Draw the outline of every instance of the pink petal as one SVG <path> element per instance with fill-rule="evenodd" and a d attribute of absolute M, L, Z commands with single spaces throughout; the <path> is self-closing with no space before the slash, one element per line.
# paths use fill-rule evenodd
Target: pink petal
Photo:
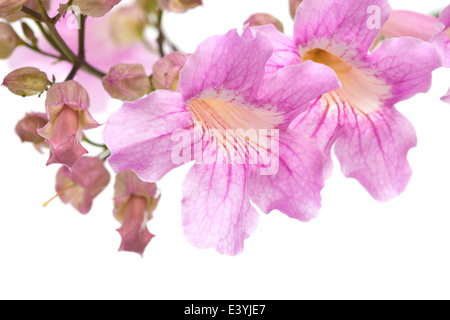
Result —
<path fill-rule="evenodd" d="M 321 206 L 321 199 L 320 192 L 324 185 L 323 176 L 323 166 L 325 158 L 315 143 L 311 140 L 291 131 L 286 131 L 280 138 L 279 170 L 277 174 L 269 176 L 257 175 L 253 176 L 249 184 L 250 196 L 252 201 L 266 213 L 270 212 L 277 209 L 291 217 L 303 221 L 308 221 L 316 216 Z"/>
<path fill-rule="evenodd" d="M 441 98 L 441 100 L 449 104 L 450 104 L 450 88 L 447 93 Z"/>
<path fill-rule="evenodd" d="M 374 198 L 380 201 L 388 201 L 404 191 L 410 179 L 412 172 L 407 160 L 407 154 L 410 149 L 416 146 L 417 142 L 415 131 L 409 121 L 393 108 L 389 108 L 380 112 L 368 114 L 354 113 L 355 127 L 347 125 L 342 136 L 338 138 L 335 147 L 335 152 L 341 164 L 341 168 L 345 176 L 354 178 L 360 182 Z"/>
<path fill-rule="evenodd" d="M 186 107 L 182 96 L 178 93 L 160 90 L 153 93 L 147 97 L 138 101 L 124 104 L 122 108 L 109 117 L 103 135 L 104 140 L 112 153 L 109 162 L 114 171 L 119 172 L 131 168 L 143 181 L 158 181 L 169 171 L 181 165 L 173 163 L 171 155 L 172 150 L 177 142 L 171 140 L 172 133 L 177 129 L 190 129 L 193 123 L 192 118 Z"/>
<path fill-rule="evenodd" d="M 368 13 L 369 8 L 379 8 L 380 29 L 388 19 L 390 12 L 390 7 L 387 0 L 324 0 L 320 1 L 314 0 L 304 0 L 298 9 L 295 20 L 294 35 L 295 42 L 299 46 L 301 56 L 310 49 L 319 48 L 326 50 L 340 57 L 345 60 L 358 54 L 362 55 L 366 54 L 378 35 L 380 30 L 376 28 L 372 29 L 368 27 L 368 22 L 373 13 Z"/>
<path fill-rule="evenodd" d="M 264 75 L 264 67 L 267 61 L 272 54 L 273 50 L 269 41 L 261 35 L 257 35 L 254 39 L 245 39 L 238 35 L 235 29 L 225 35 L 212 37 L 200 44 L 197 50 L 189 59 L 186 65 L 180 73 L 180 77 L 178 91 L 188 100 L 198 97 L 202 92 L 206 91 L 218 93 L 224 89 L 233 92 L 239 92 L 240 95 L 247 96 L 254 96 L 258 89 Z"/>
<path fill-rule="evenodd" d="M 266 64 L 266 72 L 265 79 L 269 78 L 276 72 L 285 66 L 290 65 L 295 65 L 300 63 L 301 61 L 298 49 L 295 44 L 292 37 L 285 35 L 277 30 L 273 25 L 265 25 L 267 26 L 256 27 L 252 27 L 251 30 L 254 35 L 258 33 L 262 34 L 268 39 L 269 39 L 273 47 L 273 54 L 270 58 Z"/>
<path fill-rule="evenodd" d="M 442 65 L 445 67 L 450 67 L 450 37 L 447 33 L 449 33 L 450 33 L 450 28 L 446 31 L 448 32 L 443 32 L 439 33 L 434 37 L 430 40 L 430 42 L 436 49 L 441 56 L 442 61 Z"/>
<path fill-rule="evenodd" d="M 285 114 L 286 119 L 283 126 L 287 127 L 295 117 L 306 110 L 310 101 L 319 97 L 323 94 L 336 89 L 340 88 L 340 83 L 334 71 L 327 66 L 309 61 L 300 65 L 288 66 L 280 70 L 272 77 L 265 82 L 260 91 L 261 99 L 269 105 L 274 107 L 277 113 Z"/>
<path fill-rule="evenodd" d="M 256 227 L 258 219 L 256 211 L 250 203 L 247 186 L 248 177 L 245 166 L 235 165 L 193 165 L 183 184 L 183 224 L 186 238 L 194 245 L 200 248 L 214 248 L 222 254 L 235 255 L 241 252 L 244 246 L 244 241 Z"/>
<path fill-rule="evenodd" d="M 369 75 L 371 74 L 376 78 L 389 85 L 390 85 L 390 96 L 383 99 L 387 105 L 393 105 L 397 102 L 405 100 L 410 98 L 416 94 L 421 92 L 425 93 L 430 89 L 432 77 L 431 72 L 441 66 L 440 59 L 434 48 L 430 44 L 418 39 L 405 37 L 392 39 L 385 41 L 378 49 L 368 56 L 368 60 L 366 65 L 362 71 Z"/>

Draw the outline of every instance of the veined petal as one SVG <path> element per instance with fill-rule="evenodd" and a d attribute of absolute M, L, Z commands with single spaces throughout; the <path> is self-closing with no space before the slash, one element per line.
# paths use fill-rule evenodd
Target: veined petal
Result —
<path fill-rule="evenodd" d="M 246 168 L 240 165 L 211 164 L 213 165 L 193 165 L 183 184 L 183 224 L 186 238 L 194 245 L 200 248 L 214 248 L 222 254 L 235 255 L 241 252 L 244 246 L 244 241 L 256 227 L 258 219 L 257 211 L 250 204 L 247 185 L 248 175 Z"/>
<path fill-rule="evenodd" d="M 442 61 L 442 65 L 445 67 L 450 67 L 450 27 L 444 32 L 438 33 L 437 35 L 430 40 L 430 42 L 436 49 L 441 56 Z"/>
<path fill-rule="evenodd" d="M 341 164 L 341 168 L 345 176 L 354 178 L 360 182 L 374 198 L 380 201 L 387 201 L 398 195 L 404 191 L 410 179 L 412 172 L 407 160 L 407 154 L 410 149 L 416 146 L 417 142 L 415 131 L 409 121 L 393 108 L 387 108 L 380 112 L 368 114 L 354 112 L 355 127 L 345 126 L 343 135 L 338 138 L 335 147 L 335 152 Z"/>
<path fill-rule="evenodd" d="M 393 105 L 397 102 L 405 100 L 421 92 L 426 92 L 430 89 L 431 85 L 432 76 L 431 72 L 441 66 L 439 56 L 433 46 L 428 43 L 418 39 L 404 37 L 406 38 L 396 38 L 385 41 L 378 49 L 368 56 L 368 63 L 362 70 L 380 80 L 390 86 L 390 95 L 383 98 L 384 102 L 388 105 Z"/>
<path fill-rule="evenodd" d="M 286 66 L 299 64 L 301 61 L 297 46 L 295 44 L 292 37 L 284 34 L 277 30 L 275 26 L 271 25 L 265 25 L 267 26 L 253 27 L 250 29 L 253 35 L 260 33 L 264 35 L 271 43 L 273 47 L 273 53 L 269 60 L 267 61 L 266 66 L 266 70 L 264 80 L 266 80 L 272 76 L 273 76 L 275 72 Z"/>
<path fill-rule="evenodd" d="M 314 0 L 304 0 L 299 6 L 295 20 L 294 33 L 294 39 L 300 50 L 300 54 L 302 55 L 309 50 L 319 48 L 330 52 L 344 60 L 347 60 L 359 55 L 366 55 L 379 33 L 380 29 L 388 19 L 390 12 L 390 7 L 387 0 L 324 0 L 320 1 Z"/>
<path fill-rule="evenodd" d="M 182 96 L 177 93 L 166 91 L 156 91 L 144 99 L 131 103 L 125 103 L 123 107 L 108 119 L 103 135 L 106 144 L 112 153 L 109 162 L 113 169 L 118 172 L 128 169 L 133 170 L 143 181 L 157 181 L 169 171 L 181 165 L 173 162 L 171 154 L 175 143 L 171 138 L 173 132 L 177 129 L 183 129 L 190 130 L 193 123 L 191 115 L 187 110 Z"/>
<path fill-rule="evenodd" d="M 301 65 L 287 66 L 279 71 L 271 78 L 265 82 L 260 91 L 261 100 L 268 105 L 273 106 L 277 113 L 284 114 L 285 119 L 281 127 L 287 128 L 294 118 L 307 109 L 308 104 L 311 100 L 319 98 L 321 95 L 333 90 L 340 88 L 340 82 L 332 69 L 322 64 L 315 63 L 311 61 L 307 61 Z"/>
<path fill-rule="evenodd" d="M 189 59 L 186 65 L 180 73 L 180 77 L 178 91 L 188 100 L 196 98 L 203 92 L 208 91 L 213 91 L 212 96 L 224 90 L 234 92 L 247 97 L 253 97 L 259 88 L 264 75 L 264 67 L 267 61 L 272 54 L 273 50 L 269 41 L 261 35 L 257 35 L 252 39 L 245 39 L 239 35 L 235 29 L 222 36 L 214 36 L 201 43 L 196 52 Z"/>
<path fill-rule="evenodd" d="M 272 212 L 270 211 L 277 209 L 291 217 L 303 221 L 308 221 L 316 216 L 321 205 L 321 199 L 320 192 L 324 185 L 323 172 L 323 167 L 325 158 L 317 146 L 312 140 L 291 131 L 286 131 L 280 138 L 279 165 L 278 173 L 273 175 L 254 175 L 250 181 L 249 186 L 251 200 L 266 213 Z"/>

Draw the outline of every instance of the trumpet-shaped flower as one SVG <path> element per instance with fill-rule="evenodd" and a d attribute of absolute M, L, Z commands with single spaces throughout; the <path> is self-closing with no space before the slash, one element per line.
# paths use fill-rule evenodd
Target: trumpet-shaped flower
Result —
<path fill-rule="evenodd" d="M 314 217 L 320 206 L 320 191 L 323 186 L 323 155 L 312 141 L 290 131 L 288 127 L 292 120 L 308 107 L 308 102 L 324 93 L 339 87 L 337 78 L 332 70 L 322 65 L 311 62 L 285 68 L 263 83 L 265 65 L 273 51 L 272 45 L 264 36 L 258 35 L 254 37 L 247 28 L 241 37 L 233 30 L 223 36 L 215 36 L 204 41 L 190 58 L 181 72 L 177 92 L 160 90 L 137 102 L 127 103 L 108 119 L 103 136 L 112 153 L 109 163 L 116 172 L 131 168 L 144 181 L 158 181 L 171 170 L 195 158 L 195 163 L 188 173 L 183 185 L 183 202 L 182 216 L 185 235 L 191 243 L 201 248 L 214 248 L 224 254 L 238 254 L 243 248 L 244 241 L 256 227 L 258 216 L 251 201 L 267 213 L 277 208 L 291 217 L 306 221 Z"/>
<path fill-rule="evenodd" d="M 256 33 L 261 32 L 271 38 L 276 51 L 266 66 L 268 76 L 286 65 L 312 61 L 326 65 L 335 71 L 342 84 L 341 88 L 325 94 L 311 104 L 309 110 L 301 115 L 292 123 L 291 128 L 314 139 L 328 156 L 333 146 L 344 174 L 359 181 L 376 200 L 386 201 L 402 192 L 409 182 L 411 170 L 406 157 L 409 150 L 417 145 L 415 131 L 410 122 L 395 109 L 395 103 L 409 98 L 420 92 L 427 92 L 431 84 L 431 72 L 440 66 L 439 56 L 431 45 L 421 40 L 412 38 L 397 38 L 386 41 L 374 50 L 372 50 L 381 28 L 390 15 L 390 8 L 386 0 L 325 0 L 321 1 L 303 0 L 297 11 L 293 39 L 277 32 L 274 28 L 262 27 L 254 29 Z"/>
<path fill-rule="evenodd" d="M 88 152 L 81 144 L 82 135 L 84 130 L 96 128 L 100 125 L 93 119 L 88 110 L 89 106 L 89 97 L 85 89 L 75 81 L 71 80 L 63 83 L 58 83 L 51 86 L 47 94 L 46 105 L 47 114 L 49 121 L 47 125 L 38 131 L 40 135 L 47 139 L 45 140 L 50 146 L 50 156 L 47 165 L 58 163 L 71 167 L 76 163 L 78 159 Z"/>
<path fill-rule="evenodd" d="M 115 204 L 114 215 L 117 220 L 122 223 L 122 227 L 118 231 L 122 238 L 122 243 L 119 250 L 134 252 L 143 255 L 145 249 L 150 241 L 155 236 L 148 231 L 147 226 L 148 221 L 153 217 L 153 213 L 160 199 L 160 194 L 155 183 L 145 183 L 137 177 L 135 173 L 130 170 L 126 170 L 119 173 L 116 178 L 114 202 Z"/>

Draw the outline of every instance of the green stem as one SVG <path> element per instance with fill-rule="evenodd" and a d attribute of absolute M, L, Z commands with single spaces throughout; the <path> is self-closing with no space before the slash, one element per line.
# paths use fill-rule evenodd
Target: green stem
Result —
<path fill-rule="evenodd" d="M 83 141 L 84 141 L 91 145 L 97 147 L 105 149 L 103 150 L 108 150 L 107 146 L 104 144 L 102 144 L 96 143 L 87 138 L 84 134 L 83 136 Z"/>
<path fill-rule="evenodd" d="M 156 26 L 158 30 L 158 36 L 157 40 L 159 52 L 160 56 L 163 57 L 165 56 L 164 45 L 165 39 L 166 41 L 165 35 L 162 29 L 163 11 L 164 10 L 159 9 L 157 13 L 157 22 Z"/>
<path fill-rule="evenodd" d="M 74 79 L 74 78 L 85 60 L 85 32 L 86 18 L 88 18 L 84 15 L 81 15 L 80 20 L 80 26 L 78 40 L 78 59 L 76 63 L 74 64 L 72 69 L 69 75 L 67 76 L 66 81 Z"/>

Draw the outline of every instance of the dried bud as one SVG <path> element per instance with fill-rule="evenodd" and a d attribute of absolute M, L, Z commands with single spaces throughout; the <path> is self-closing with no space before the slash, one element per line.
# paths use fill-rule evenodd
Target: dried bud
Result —
<path fill-rule="evenodd" d="M 45 139 L 38 134 L 38 130 L 43 127 L 48 123 L 48 119 L 46 114 L 42 113 L 27 113 L 25 117 L 17 123 L 15 130 L 17 134 L 20 138 L 22 142 L 29 142 L 33 143 L 34 147 L 42 154 L 42 147 L 48 147 L 48 145 L 45 141 Z"/>
<path fill-rule="evenodd" d="M 147 183 L 140 180 L 132 170 L 125 170 L 117 175 L 116 179 L 114 201 L 115 206 L 114 213 L 115 218 L 122 224 L 121 228 L 117 230 L 120 234 L 122 238 L 122 243 L 119 250 L 134 252 L 142 255 L 153 236 L 147 229 L 147 223 L 152 217 L 153 212 L 158 204 L 160 195 L 155 183 Z"/>
<path fill-rule="evenodd" d="M 296 12 L 299 6 L 303 0 L 289 0 L 290 12 L 292 18 L 295 18 Z"/>
<path fill-rule="evenodd" d="M 147 16 L 144 10 L 140 6 L 135 5 L 127 7 L 122 7 L 118 9 L 111 13 L 110 34 L 115 43 L 122 46 L 129 46 L 133 44 L 138 41 L 142 40 L 144 31 L 147 24 Z"/>
<path fill-rule="evenodd" d="M 0 18 L 5 18 L 20 11 L 21 10 L 23 5 L 27 0 L 0 0 Z"/>
<path fill-rule="evenodd" d="M 167 10 L 171 12 L 183 13 L 190 9 L 194 8 L 198 6 L 203 5 L 202 0 L 158 0 L 158 4 L 162 9 Z"/>
<path fill-rule="evenodd" d="M 24 67 L 16 70 L 7 75 L 4 80 L 2 85 L 7 87 L 11 92 L 15 94 L 23 97 L 36 95 L 45 91 L 49 82 L 45 73 L 36 68 L 32 67 Z"/>
<path fill-rule="evenodd" d="M 151 87 L 149 78 L 147 75 L 143 66 L 139 64 L 129 65 L 131 64 L 120 64 L 113 67 L 102 81 L 104 89 L 109 93 L 111 97 L 124 101 L 134 101 L 139 99 L 150 92 Z"/>
<path fill-rule="evenodd" d="M 118 4 L 122 0 L 74 0 L 72 5 L 80 7 L 81 14 L 87 15 L 91 17 L 97 18 L 102 17 L 112 10 L 111 9 Z"/>
<path fill-rule="evenodd" d="M 14 50 L 18 45 L 20 40 L 19 39 L 15 32 L 10 25 L 0 22 L 0 59 L 5 59 L 9 57 L 10 57 Z"/>
<path fill-rule="evenodd" d="M 71 167 L 88 151 L 81 145 L 83 130 L 96 128 L 100 126 L 92 117 L 88 111 L 89 103 L 89 96 L 85 89 L 75 81 L 71 80 L 63 83 L 58 83 L 51 86 L 47 94 L 46 105 L 46 109 L 49 122 L 46 126 L 38 131 L 41 136 L 46 138 L 46 142 L 50 145 L 50 157 L 47 164 L 59 163 Z"/>
<path fill-rule="evenodd" d="M 177 86 L 178 81 L 180 72 L 186 63 L 187 57 L 179 52 L 173 52 L 158 60 L 153 66 L 153 75 L 152 80 L 153 86 L 157 89 L 163 89 L 175 91 Z"/>
<path fill-rule="evenodd" d="M 258 14 L 253 14 L 245 23 L 245 24 L 249 24 L 252 28 L 252 26 L 261 26 L 265 25 L 272 24 L 281 32 L 285 31 L 284 30 L 282 23 L 276 18 L 269 14 L 261 13 L 256 13 Z"/>
<path fill-rule="evenodd" d="M 55 198 L 60 197 L 63 203 L 71 205 L 82 214 L 87 214 L 91 209 L 94 200 L 106 187 L 109 183 L 110 179 L 110 174 L 106 169 L 102 160 L 98 158 L 88 157 L 83 157 L 77 162 L 71 170 L 64 166 L 59 169 L 56 178 L 56 188 L 57 194 L 42 206 L 46 207 Z"/>

